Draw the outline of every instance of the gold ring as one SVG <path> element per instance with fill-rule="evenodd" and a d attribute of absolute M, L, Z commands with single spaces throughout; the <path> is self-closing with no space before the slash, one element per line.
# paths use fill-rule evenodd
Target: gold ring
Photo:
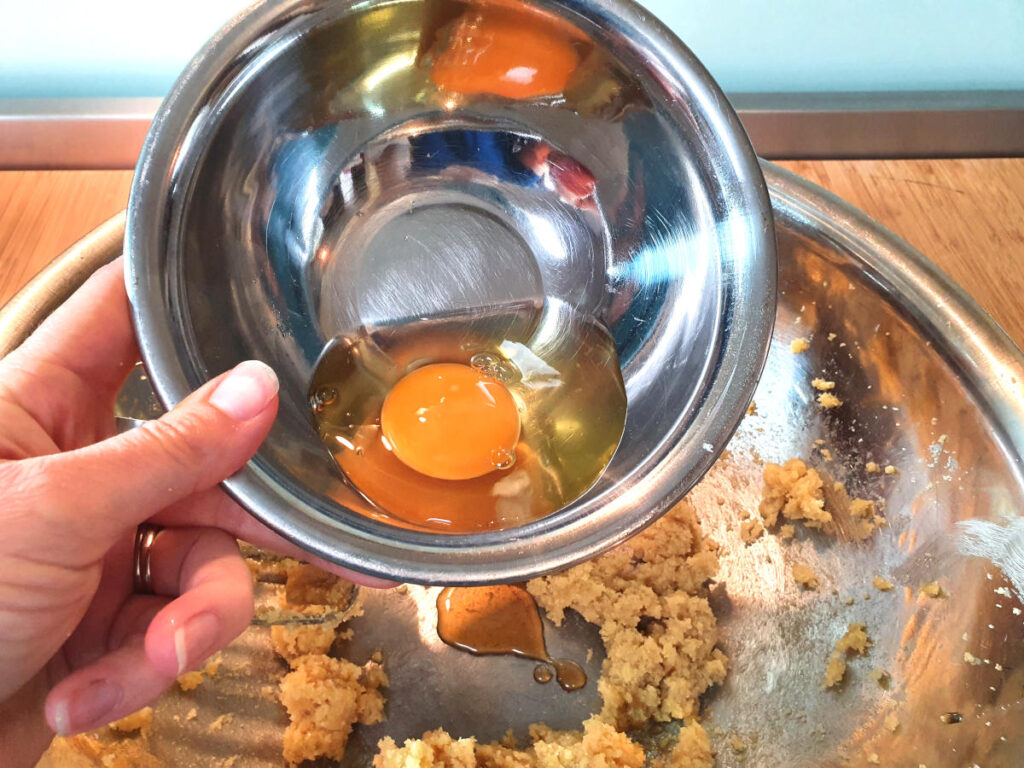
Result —
<path fill-rule="evenodd" d="M 136 531 L 133 552 L 133 591 L 138 594 L 154 594 L 152 579 L 151 560 L 152 546 L 163 527 L 148 523 L 144 523 L 139 525 Z"/>

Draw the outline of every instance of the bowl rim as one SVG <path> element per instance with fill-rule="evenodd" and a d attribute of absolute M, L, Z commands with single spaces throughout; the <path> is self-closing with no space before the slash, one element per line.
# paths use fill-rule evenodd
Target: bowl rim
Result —
<path fill-rule="evenodd" d="M 808 236 L 827 237 L 831 243 L 854 256 L 861 267 L 884 292 L 898 298 L 908 316 L 934 340 L 936 348 L 958 372 L 962 372 L 966 383 L 979 404 L 989 411 L 987 417 L 998 426 L 1001 445 L 1017 471 L 1017 481 L 1024 487 L 1024 352 L 975 299 L 924 254 L 860 210 L 829 191 L 770 161 L 760 160 L 774 207 L 792 231 Z"/>
<path fill-rule="evenodd" d="M 632 0 L 531 0 L 542 8 L 557 10 L 623 35 L 646 53 L 673 88 L 689 93 L 702 118 L 715 125 L 721 165 L 730 169 L 732 207 L 746 211 L 750 242 L 743 273 L 726 276 L 732 311 L 724 325 L 711 379 L 679 445 L 655 447 L 645 458 L 643 480 L 631 487 L 578 502 L 553 515 L 518 528 L 475 534 L 431 534 L 401 529 L 401 542 L 392 537 L 399 529 L 353 514 L 340 521 L 306 499 L 297 498 L 256 458 L 224 483 L 225 490 L 264 524 L 320 558 L 371 576 L 415 583 L 456 585 L 518 581 L 561 570 L 599 554 L 649 526 L 693 487 L 717 459 L 745 414 L 765 363 L 775 320 L 777 269 L 773 215 L 764 177 L 746 133 L 722 91 L 689 49 L 665 26 Z M 189 63 L 156 114 L 142 150 L 129 201 L 124 245 L 126 282 L 139 345 L 156 394 L 166 408 L 172 408 L 191 392 L 186 362 L 175 351 L 177 343 L 171 312 L 160 298 L 172 277 L 158 270 L 168 195 L 180 172 L 178 157 L 187 157 L 195 137 L 190 130 L 212 86 L 259 47 L 260 39 L 297 17 L 319 9 L 305 0 L 258 0 L 224 26 Z M 376 0 L 334 0 L 339 13 L 367 7 Z"/>

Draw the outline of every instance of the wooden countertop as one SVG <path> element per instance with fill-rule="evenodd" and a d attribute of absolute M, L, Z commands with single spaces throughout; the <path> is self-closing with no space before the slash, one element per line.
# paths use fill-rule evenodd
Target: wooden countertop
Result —
<path fill-rule="evenodd" d="M 873 161 L 799 161 L 780 164 L 837 194 L 913 244 L 969 292 L 1000 324 L 1021 347 L 1024 343 L 1024 158 Z M 132 174 L 124 171 L 0 171 L 0 306 L 37 272 L 73 242 L 125 206 Z"/>

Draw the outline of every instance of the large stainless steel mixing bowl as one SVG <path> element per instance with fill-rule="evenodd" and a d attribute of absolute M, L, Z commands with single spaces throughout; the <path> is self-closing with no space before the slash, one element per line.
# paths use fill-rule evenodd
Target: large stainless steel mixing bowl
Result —
<path fill-rule="evenodd" d="M 281 376 L 281 409 L 271 434 L 251 464 L 225 485 L 257 517 L 312 552 L 357 570 L 405 581 L 453 584 L 515 580 L 566 567 L 628 537 L 660 515 L 707 471 L 743 415 L 763 364 L 774 318 L 776 282 L 774 231 L 763 177 L 739 121 L 707 73 L 680 42 L 629 0 L 407 0 L 372 2 L 260 2 L 219 33 L 188 67 L 157 115 L 142 154 L 128 212 L 125 248 L 130 295 L 144 359 L 161 400 L 173 406 L 201 383 L 249 357 L 269 362 Z M 358 513 L 369 505 L 340 474 L 311 425 L 306 396 L 313 366 L 326 341 L 339 334 L 371 334 L 402 320 L 545 306 L 568 306 L 605 324 L 615 338 L 629 400 L 624 436 L 605 474 L 585 496 L 548 518 L 509 530 L 475 535 L 439 535 L 397 528 Z M 513 34 L 525 59 L 507 71 L 472 39 Z M 521 92 L 536 77 L 552 80 L 526 99 Z"/>
<path fill-rule="evenodd" d="M 720 768 L 868 766 L 871 753 L 896 768 L 1020 768 L 1024 745 L 1024 356 L 975 303 L 911 247 L 830 194 L 769 164 L 765 166 L 779 232 L 780 300 L 773 347 L 755 398 L 758 408 L 734 436 L 728 469 L 714 469 L 692 494 L 705 530 L 722 543 L 722 569 L 711 596 L 731 670 L 724 686 L 708 693 L 706 711 Z M 364 592 L 366 615 L 352 623 L 355 637 L 344 653 L 359 662 L 381 648 L 391 681 L 387 722 L 354 731 L 344 765 L 367 767 L 378 739 L 388 735 L 400 741 L 437 727 L 489 741 L 511 727 L 522 737 L 532 721 L 573 729 L 601 705 L 593 684 L 572 695 L 536 685 L 521 659 L 470 657 L 437 641 L 431 633 L 432 593 L 415 589 Z M 237 753 L 259 768 L 280 767 L 281 711 L 261 690 L 282 671 L 264 630 L 252 629 L 226 651 L 222 676 L 192 693 L 173 691 L 156 704 L 152 748 L 169 766 L 201 766 Z M 798 454 L 860 495 L 882 502 L 889 525 L 863 544 L 809 536 L 785 546 L 771 536 L 744 547 L 737 529 L 760 499 L 762 462 L 783 460 Z M 98 265 L 119 253 L 118 220 L 72 249 L 0 313 L 0 355 L 12 348 Z M 827 692 L 820 683 L 828 653 L 849 622 L 865 622 L 874 644 L 865 658 L 853 659 L 845 687 Z M 593 648 L 587 671 L 595 680 L 604 654 L 595 629 L 572 617 L 563 628 L 546 627 L 551 652 L 580 660 Z M 817 375 L 834 379 L 845 406 L 825 413 L 813 401 L 809 380 Z M 823 579 L 820 591 L 802 592 L 789 576 L 792 562 L 809 563 Z M 212 733 L 204 726 L 225 712 L 239 713 L 235 728 Z M 122 401 L 123 415 L 148 416 L 134 390 Z M 918 587 L 938 579 L 947 597 L 921 598 Z M 868 460 L 898 467 L 896 475 L 868 473 Z M 799 336 L 812 340 L 808 352 L 794 356 L 788 343 Z M 870 583 L 876 573 L 894 582 L 895 590 L 880 593 Z M 892 675 L 888 690 L 868 678 L 874 668 Z M 891 712 L 900 724 L 894 733 L 883 722 Z M 197 706 L 198 718 L 187 728 L 187 713 Z M 747 746 L 741 753 L 732 748 L 733 735 Z"/>

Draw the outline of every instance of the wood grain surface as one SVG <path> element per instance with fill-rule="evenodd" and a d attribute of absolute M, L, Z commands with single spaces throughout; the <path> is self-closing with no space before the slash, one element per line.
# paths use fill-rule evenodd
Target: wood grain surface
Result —
<path fill-rule="evenodd" d="M 87 233 L 124 208 L 128 198 L 132 176 L 131 171 L 0 171 L 0 306 L 4 303 L 49 262 Z"/>
<path fill-rule="evenodd" d="M 836 193 L 911 243 L 946 271 L 986 308 L 1021 347 L 1024 342 L 1024 159 L 833 161 L 784 162 L 780 164 Z M 0 172 L 0 305 L 9 298 L 42 267 L 80 237 L 121 209 L 126 204 L 131 178 L 130 171 L 100 171 L 8 172 Z"/>

